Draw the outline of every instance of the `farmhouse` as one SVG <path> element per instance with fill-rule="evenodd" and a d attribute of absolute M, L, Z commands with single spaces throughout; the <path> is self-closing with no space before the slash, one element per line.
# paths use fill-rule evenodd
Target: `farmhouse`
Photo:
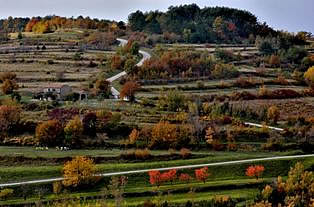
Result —
<path fill-rule="evenodd" d="M 51 84 L 47 86 L 43 89 L 43 93 L 46 95 L 49 94 L 56 97 L 56 99 L 63 99 L 65 98 L 72 93 L 72 89 L 69 85 L 63 84 Z"/>

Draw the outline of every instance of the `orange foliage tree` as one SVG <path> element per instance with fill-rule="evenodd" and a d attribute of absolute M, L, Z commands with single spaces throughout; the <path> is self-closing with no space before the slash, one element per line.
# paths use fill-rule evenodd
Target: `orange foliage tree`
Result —
<path fill-rule="evenodd" d="M 140 89 L 140 85 L 138 83 L 131 81 L 129 81 L 125 83 L 122 88 L 121 93 L 120 95 L 123 100 L 123 98 L 127 98 L 131 101 L 134 101 L 135 99 L 135 93 Z"/>
<path fill-rule="evenodd" d="M 205 168 L 197 169 L 195 171 L 195 177 L 196 179 L 205 183 L 208 178 L 210 175 L 210 173 L 208 171 L 208 167 L 203 167 Z"/>
<path fill-rule="evenodd" d="M 96 179 L 95 175 L 97 171 L 96 167 L 94 163 L 91 159 L 85 157 L 79 156 L 70 161 L 66 162 L 63 169 L 64 176 L 64 180 L 63 183 L 65 186 L 72 187 L 76 187 L 93 184 L 97 179 Z"/>
<path fill-rule="evenodd" d="M 57 120 L 50 120 L 39 124 L 36 128 L 36 139 L 38 144 L 48 146 L 56 146 L 62 143 L 63 128 L 61 123 Z"/>
<path fill-rule="evenodd" d="M 276 67 L 280 65 L 280 57 L 276 55 L 271 55 L 270 59 L 269 60 L 269 64 L 272 66 Z"/>
<path fill-rule="evenodd" d="M 110 82 L 104 79 L 98 79 L 95 84 L 95 87 L 97 95 L 103 95 L 107 97 L 109 96 L 110 90 Z"/>
<path fill-rule="evenodd" d="M 1 73 L 0 76 L 0 82 L 2 83 L 6 80 L 16 80 L 17 75 L 15 73 L 9 72 L 3 72 L 5 73 Z"/>
<path fill-rule="evenodd" d="M 264 166 L 260 165 L 256 165 L 254 166 L 249 166 L 246 171 L 246 175 L 249 177 L 256 177 L 257 181 L 259 178 L 265 170 Z"/>
<path fill-rule="evenodd" d="M 7 106 L 3 105 L 5 106 L 0 106 L 0 136 L 1 138 L 1 134 L 6 134 L 16 127 L 18 124 L 20 120 L 20 110 L 18 107 L 12 106 Z"/>
<path fill-rule="evenodd" d="M 13 90 L 17 90 L 19 87 L 17 83 L 13 80 L 10 80 L 8 79 L 4 81 L 1 87 L 3 93 L 7 95 L 10 94 L 11 94 L 15 91 Z"/>
<path fill-rule="evenodd" d="M 140 133 L 137 129 L 133 129 L 130 135 L 129 136 L 129 143 L 131 144 L 135 144 L 135 143 L 139 137 Z"/>

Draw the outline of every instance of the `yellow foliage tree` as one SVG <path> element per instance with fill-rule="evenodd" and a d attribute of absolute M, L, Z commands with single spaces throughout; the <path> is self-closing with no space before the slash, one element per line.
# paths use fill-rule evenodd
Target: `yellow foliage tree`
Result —
<path fill-rule="evenodd" d="M 310 67 L 307 71 L 306 73 L 305 71 L 304 77 L 309 86 L 313 89 L 314 89 L 314 66 L 312 67 Z"/>
<path fill-rule="evenodd" d="M 268 206 L 288 206 L 286 207 L 295 206 L 313 206 L 314 190 L 314 176 L 313 172 L 305 171 L 303 164 L 299 162 L 294 167 L 290 169 L 287 180 L 284 182 L 282 178 L 278 177 L 277 181 L 274 186 L 267 185 L 262 192 L 262 196 L 264 200 L 259 203 L 255 204 L 254 207 L 262 207 L 264 206 L 259 204 L 263 203 L 269 203 L 273 205 L 265 205 Z"/>
<path fill-rule="evenodd" d="M 268 109 L 267 114 L 267 116 L 268 120 L 272 120 L 274 124 L 277 124 L 277 122 L 280 116 L 280 112 L 278 107 L 274 106 L 272 106 Z"/>
<path fill-rule="evenodd" d="M 135 143 L 139 137 L 140 133 L 137 129 L 133 129 L 130 135 L 129 136 L 129 143 L 131 144 L 135 144 Z"/>
<path fill-rule="evenodd" d="M 84 129 L 83 125 L 79 116 L 75 116 L 74 119 L 69 121 L 64 129 L 65 134 L 66 138 L 66 142 L 70 144 L 77 144 L 80 138 L 82 137 Z"/>
<path fill-rule="evenodd" d="M 63 129 L 61 123 L 57 120 L 50 120 L 39 124 L 36 128 L 36 139 L 38 144 L 48 146 L 57 146 L 62 143 L 60 142 L 63 140 L 61 140 L 63 133 Z"/>
<path fill-rule="evenodd" d="M 160 122 L 153 127 L 152 131 L 151 144 L 150 142 L 151 147 L 155 147 L 157 146 L 160 148 L 164 148 L 164 147 L 168 148 L 175 147 L 177 139 L 177 133 L 176 126 L 175 124 L 171 124 L 168 122 L 162 122 L 164 121 Z"/>
<path fill-rule="evenodd" d="M 93 184 L 96 180 L 95 174 L 97 173 L 96 167 L 94 163 L 91 159 L 81 156 L 77 156 L 71 161 L 66 162 L 63 169 L 64 175 L 63 185 L 69 187 L 78 187 L 80 186 Z"/>
<path fill-rule="evenodd" d="M 17 90 L 19 87 L 17 83 L 13 80 L 6 79 L 3 83 L 1 87 L 3 93 L 7 95 L 7 94 L 11 94 L 15 91 L 13 90 Z"/>

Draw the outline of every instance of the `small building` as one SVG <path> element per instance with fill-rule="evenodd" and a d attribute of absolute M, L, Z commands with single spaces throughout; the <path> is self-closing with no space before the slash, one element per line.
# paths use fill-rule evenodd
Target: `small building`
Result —
<path fill-rule="evenodd" d="M 43 93 L 46 94 L 51 94 L 56 97 L 56 99 L 60 100 L 64 99 L 69 95 L 72 93 L 72 89 L 69 85 L 63 84 L 50 84 L 43 89 Z"/>

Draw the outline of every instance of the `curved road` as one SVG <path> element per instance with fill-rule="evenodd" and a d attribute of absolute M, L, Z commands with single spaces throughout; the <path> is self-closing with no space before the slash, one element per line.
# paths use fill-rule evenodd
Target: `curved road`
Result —
<path fill-rule="evenodd" d="M 129 171 L 120 172 L 106 173 L 97 175 L 97 176 L 106 177 L 117 176 L 133 174 L 144 173 L 154 170 L 161 171 L 165 171 L 173 169 L 179 170 L 186 169 L 191 169 L 204 167 L 217 166 L 248 163 L 256 162 L 260 161 L 277 160 L 292 159 L 305 158 L 314 157 L 314 154 L 311 154 L 307 155 L 303 155 L 287 156 L 283 156 L 264 158 L 251 159 L 243 160 L 231 161 L 212 163 L 193 165 L 179 166 L 163 168 L 150 169 L 146 169 Z M 59 178 L 45 179 L 29 181 L 12 183 L 2 184 L 0 184 L 0 188 L 4 187 L 8 187 L 26 185 L 30 184 L 47 183 L 48 183 L 65 180 L 61 177 Z"/>
<path fill-rule="evenodd" d="M 139 50 L 139 53 L 142 54 L 143 58 L 140 61 L 136 66 L 140 67 L 141 66 L 142 66 L 145 61 L 151 58 L 151 55 L 145 51 Z M 112 77 L 107 79 L 107 81 L 112 82 L 128 74 L 124 71 Z M 113 87 L 111 87 L 111 89 L 112 95 L 116 97 L 117 98 L 119 97 L 120 93 L 118 90 Z M 128 42 L 127 40 L 119 38 L 116 39 L 121 43 L 118 45 L 122 46 L 125 46 Z"/>

